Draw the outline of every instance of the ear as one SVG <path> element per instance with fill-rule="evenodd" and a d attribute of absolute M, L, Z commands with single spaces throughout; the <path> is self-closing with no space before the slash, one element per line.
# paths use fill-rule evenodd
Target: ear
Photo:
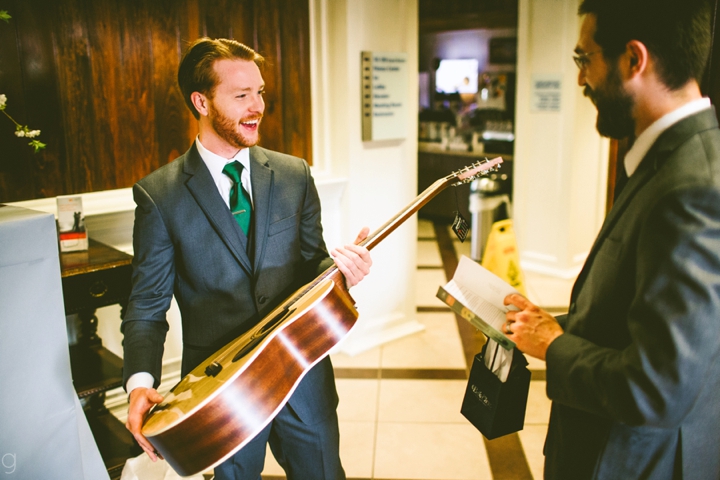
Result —
<path fill-rule="evenodd" d="M 207 97 L 203 94 L 197 91 L 190 94 L 190 99 L 195 109 L 199 112 L 201 116 L 208 116 L 208 101 Z"/>
<path fill-rule="evenodd" d="M 642 42 L 636 40 L 632 40 L 627 43 L 625 55 L 626 56 L 628 77 L 631 78 L 644 73 L 648 70 L 650 60 L 651 61 L 648 49 Z"/>

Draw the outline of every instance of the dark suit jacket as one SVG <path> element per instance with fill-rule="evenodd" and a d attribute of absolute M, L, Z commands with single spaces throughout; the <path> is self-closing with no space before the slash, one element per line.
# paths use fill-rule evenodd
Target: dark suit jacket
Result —
<path fill-rule="evenodd" d="M 133 289 L 122 325 L 124 336 L 124 383 L 134 372 L 149 372 L 154 376 L 156 387 L 160 382 L 163 347 L 167 329 L 166 313 L 174 293 L 182 316 L 183 351 L 182 370 L 183 376 L 238 334 L 251 327 L 296 288 L 311 280 L 332 263 L 322 237 L 320 202 L 308 165 L 301 159 L 256 147 L 250 149 L 253 214 L 249 249 L 248 242 L 220 195 L 194 144 L 185 154 L 139 181 L 132 189 L 136 205 L 134 232 Z M 337 396 L 330 361 L 327 357 L 306 375 L 289 402 L 301 419 L 309 424 L 321 420 L 337 406 Z"/>
<path fill-rule="evenodd" d="M 553 403 L 546 447 L 546 479 L 720 479 L 720 134 L 713 110 L 708 110 L 684 119 L 663 133 L 642 161 L 608 215 L 573 290 L 569 313 L 563 321 L 565 332 L 550 345 L 547 354 L 547 392 Z"/>

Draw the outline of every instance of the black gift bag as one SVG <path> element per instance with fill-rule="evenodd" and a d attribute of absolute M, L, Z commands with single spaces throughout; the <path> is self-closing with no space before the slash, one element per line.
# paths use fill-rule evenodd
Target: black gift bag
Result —
<path fill-rule="evenodd" d="M 461 409 L 461 413 L 488 439 L 492 439 L 522 430 L 524 423 L 530 380 L 530 372 L 527 368 L 527 362 L 523 354 L 514 348 L 511 368 L 506 381 L 504 383 L 485 366 L 484 359 L 487 348 L 487 342 L 481 352 L 475 356 Z"/>

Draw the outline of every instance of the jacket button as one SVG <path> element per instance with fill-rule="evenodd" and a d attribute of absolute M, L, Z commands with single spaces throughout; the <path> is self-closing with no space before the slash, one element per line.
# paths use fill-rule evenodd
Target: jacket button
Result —
<path fill-rule="evenodd" d="M 267 297 L 263 295 L 261 295 L 258 299 L 258 303 L 260 304 L 264 304 L 267 300 Z"/>
<path fill-rule="evenodd" d="M 576 311 L 576 303 L 574 302 L 570 304 L 569 312 L 574 314 Z"/>

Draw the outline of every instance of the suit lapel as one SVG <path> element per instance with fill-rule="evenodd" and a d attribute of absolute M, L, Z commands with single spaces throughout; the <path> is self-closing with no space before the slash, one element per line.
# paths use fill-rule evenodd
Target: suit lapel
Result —
<path fill-rule="evenodd" d="M 631 176 L 607 216 L 573 288 L 571 300 L 574 301 L 587 275 L 594 258 L 602 243 L 612 230 L 618 220 L 629 207 L 632 200 L 638 192 L 654 175 L 672 152 L 691 137 L 705 130 L 717 128 L 717 121 L 714 107 L 685 118 L 662 133 L 643 159 L 635 173 Z"/>
<path fill-rule="evenodd" d="M 250 149 L 251 176 L 252 190 L 253 194 L 254 240 L 252 244 L 254 247 L 254 253 L 253 258 L 254 262 L 255 272 L 259 272 L 261 263 L 263 258 L 272 206 L 273 190 L 273 177 L 274 173 L 269 164 L 269 160 L 264 151 L 256 147 Z"/>
<path fill-rule="evenodd" d="M 232 216 L 227 206 L 221 197 L 210 173 L 201 158 L 194 143 L 187 154 L 183 171 L 191 177 L 185 182 L 188 189 L 204 213 L 215 230 L 244 270 L 250 277 L 252 274 L 252 266 L 246 252 L 247 240 Z"/>

